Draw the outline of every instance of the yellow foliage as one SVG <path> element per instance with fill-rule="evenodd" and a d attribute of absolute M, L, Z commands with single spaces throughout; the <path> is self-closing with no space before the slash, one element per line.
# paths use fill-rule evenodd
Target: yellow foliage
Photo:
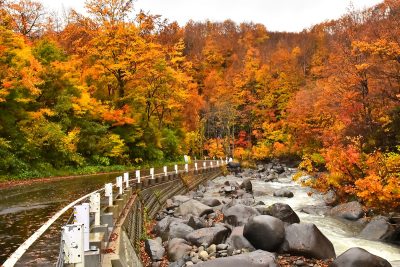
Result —
<path fill-rule="evenodd" d="M 221 139 L 211 139 L 207 141 L 204 148 L 207 150 L 208 154 L 209 157 L 214 158 L 212 157 L 220 158 L 224 158 L 225 156 L 224 148 Z"/>
<path fill-rule="evenodd" d="M 262 143 L 261 143 L 256 146 L 253 146 L 252 149 L 252 155 L 253 159 L 258 160 L 262 160 L 267 158 L 271 156 L 271 148 L 268 146 Z"/>

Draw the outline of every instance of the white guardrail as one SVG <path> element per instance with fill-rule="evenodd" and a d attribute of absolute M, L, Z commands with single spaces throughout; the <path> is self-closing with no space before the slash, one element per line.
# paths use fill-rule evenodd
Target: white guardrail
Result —
<path fill-rule="evenodd" d="M 154 168 L 150 168 L 150 176 L 141 177 L 141 170 L 135 170 L 135 178 L 129 179 L 128 171 L 121 176 L 116 177 L 116 184 L 108 183 L 102 188 L 92 192 L 72 202 L 56 213 L 11 254 L 7 260 L 3 263 L 2 267 L 11 267 L 15 265 L 34 242 L 40 238 L 50 226 L 66 212 L 74 207 L 73 219 L 73 223 L 62 226 L 62 230 L 61 247 L 64 258 L 56 264 L 62 267 L 64 263 L 73 264 L 76 266 L 84 266 L 84 252 L 89 250 L 90 213 L 94 213 L 94 225 L 100 225 L 100 216 L 101 192 L 105 191 L 103 196 L 108 197 L 108 205 L 113 206 L 113 188 L 117 187 L 119 196 L 123 194 L 124 184 L 126 189 L 130 187 L 130 182 L 140 183 L 143 178 L 155 179 Z M 197 162 L 194 163 L 194 170 L 205 169 L 208 162 L 210 168 L 217 167 L 221 165 L 226 164 L 233 159 L 217 160 L 203 161 L 203 168 L 198 168 Z M 163 166 L 163 172 L 157 175 L 163 175 L 167 176 L 170 174 L 189 171 L 189 166 L 185 163 L 184 170 L 179 171 L 178 165 L 174 165 L 174 171 L 168 172 L 167 166 Z M 81 202 L 89 200 L 88 204 Z"/>

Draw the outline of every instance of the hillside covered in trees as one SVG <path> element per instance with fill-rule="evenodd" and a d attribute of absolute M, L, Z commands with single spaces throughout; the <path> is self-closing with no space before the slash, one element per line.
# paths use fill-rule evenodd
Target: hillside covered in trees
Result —
<path fill-rule="evenodd" d="M 186 153 L 194 157 L 233 157 L 240 160 L 265 160 L 273 158 L 301 159 L 300 169 L 318 176 L 314 185 L 322 190 L 334 189 L 343 197 L 357 197 L 370 207 L 399 208 L 400 202 L 400 2 L 395 0 L 388 0 L 368 10 L 350 12 L 338 20 L 325 22 L 299 33 L 271 32 L 263 25 L 248 23 L 236 24 L 230 20 L 220 23 L 191 21 L 182 27 L 159 16 L 141 12 L 133 14 L 133 0 L 86 0 L 87 16 L 71 11 L 61 17 L 46 11 L 40 3 L 29 0 L 0 2 L 0 175 L 4 177 L 36 177 L 49 174 L 58 169 L 77 169 L 89 166 L 133 165 L 138 163 L 174 160 Z"/>

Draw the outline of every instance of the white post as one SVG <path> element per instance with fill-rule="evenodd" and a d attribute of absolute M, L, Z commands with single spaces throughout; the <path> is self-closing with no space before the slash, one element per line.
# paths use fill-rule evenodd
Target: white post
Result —
<path fill-rule="evenodd" d="M 184 167 L 186 172 L 188 172 L 189 168 L 188 170 L 188 164 L 184 164 L 186 165 Z"/>
<path fill-rule="evenodd" d="M 109 197 L 109 206 L 112 206 L 113 204 L 113 196 L 112 187 L 112 183 L 108 183 L 106 184 L 105 185 L 105 196 L 108 197 Z"/>
<path fill-rule="evenodd" d="M 129 172 L 125 172 L 127 173 L 124 173 L 124 179 L 126 186 L 126 188 L 129 188 Z"/>
<path fill-rule="evenodd" d="M 154 179 L 154 168 L 150 168 L 150 173 L 151 179 Z"/>
<path fill-rule="evenodd" d="M 219 167 L 219 161 L 218 160 L 216 161 L 217 167 Z"/>
<path fill-rule="evenodd" d="M 206 164 L 207 164 L 204 160 L 203 164 L 203 168 L 206 169 Z"/>
<path fill-rule="evenodd" d="M 195 162 L 195 169 L 197 172 L 198 168 L 198 164 L 199 163 Z"/>
<path fill-rule="evenodd" d="M 89 237 L 90 227 L 89 222 L 90 224 L 90 218 L 89 213 L 90 207 L 89 203 L 81 203 L 83 204 L 74 206 L 74 224 L 83 225 L 84 244 L 83 242 L 84 251 L 89 251 Z"/>
<path fill-rule="evenodd" d="M 95 215 L 95 220 L 94 225 L 100 225 L 100 193 L 94 193 L 90 195 L 90 212 L 94 213 Z"/>
<path fill-rule="evenodd" d="M 64 262 L 66 264 L 73 264 L 76 266 L 84 267 L 84 229 L 83 225 L 71 224 L 67 224 L 69 225 L 62 226 L 62 238 L 61 236 L 63 246 Z"/>
<path fill-rule="evenodd" d="M 168 176 L 167 166 L 164 166 L 163 169 L 165 177 L 166 176 Z"/>
<path fill-rule="evenodd" d="M 136 178 L 138 183 L 140 183 L 140 177 L 141 179 L 140 175 L 141 176 L 140 174 L 140 170 L 136 170 L 135 175 Z"/>
<path fill-rule="evenodd" d="M 210 167 L 213 168 L 213 163 L 214 162 L 210 161 Z"/>
<path fill-rule="evenodd" d="M 178 165 L 174 165 L 174 169 L 177 175 L 178 171 Z"/>
<path fill-rule="evenodd" d="M 117 178 L 116 176 L 116 185 L 119 189 L 119 195 L 122 195 L 123 193 L 123 187 L 122 176 L 118 176 Z"/>

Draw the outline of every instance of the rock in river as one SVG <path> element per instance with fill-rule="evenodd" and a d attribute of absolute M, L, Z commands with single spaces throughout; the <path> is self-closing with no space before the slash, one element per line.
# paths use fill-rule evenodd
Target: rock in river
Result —
<path fill-rule="evenodd" d="M 161 239 L 159 237 L 159 240 L 157 240 L 149 239 L 145 240 L 145 249 L 147 253 L 151 258 L 154 261 L 158 261 L 162 260 L 165 250 L 161 243 Z"/>
<path fill-rule="evenodd" d="M 346 251 L 342 254 L 337 257 L 328 267 L 391 267 L 392 265 L 386 260 L 380 257 L 370 253 L 362 248 L 354 247 L 356 248 L 351 248 Z"/>
<path fill-rule="evenodd" d="M 343 203 L 345 204 L 340 204 L 331 209 L 329 213 L 332 216 L 339 217 L 350 220 L 357 220 L 364 216 L 364 211 L 362 206 L 359 202 L 355 201 L 351 201 L 353 202 Z"/>
<path fill-rule="evenodd" d="M 400 229 L 396 229 L 395 225 L 390 224 L 388 218 L 383 216 L 377 216 L 372 219 L 365 227 L 360 233 L 360 237 L 371 240 L 393 241 L 397 232 L 400 234 Z"/>
<path fill-rule="evenodd" d="M 259 250 L 249 253 L 232 256 L 230 257 L 218 258 L 204 262 L 201 262 L 193 266 L 200 267 L 258 267 L 275 267 L 279 266 L 276 261 L 274 254 L 266 251 Z"/>
<path fill-rule="evenodd" d="M 168 243 L 167 252 L 168 250 L 168 256 L 171 262 L 172 261 L 176 261 L 180 259 L 188 253 L 192 248 L 188 243 L 188 242 L 183 239 L 179 238 L 173 238 L 175 239 L 171 239 Z"/>
<path fill-rule="evenodd" d="M 301 222 L 298 216 L 288 204 L 280 203 L 276 203 L 267 208 L 267 214 L 274 217 L 275 217 L 281 220 L 290 224 L 297 223 Z"/>
<path fill-rule="evenodd" d="M 292 198 L 294 196 L 293 192 L 290 191 L 286 189 L 282 189 L 275 191 L 273 194 L 273 196 L 278 197 L 283 197 Z"/>
<path fill-rule="evenodd" d="M 244 237 L 257 249 L 260 249 L 272 252 L 277 250 L 283 241 L 285 236 L 284 223 L 280 220 L 274 217 L 267 215 L 259 215 L 251 218 L 248 221 L 244 226 L 243 233 Z"/>
<path fill-rule="evenodd" d="M 240 204 L 236 204 L 238 205 L 234 205 L 223 211 L 224 218 L 224 222 L 228 223 L 229 225 L 236 226 L 244 225 L 248 220 L 251 216 L 259 215 L 259 212 L 254 208 Z"/>
<path fill-rule="evenodd" d="M 220 225 L 217 225 L 217 226 L 206 228 L 199 229 L 194 231 L 190 233 L 186 236 L 186 240 L 197 246 L 199 246 L 204 243 L 211 244 L 218 244 L 224 242 L 227 236 L 228 236 L 230 232 L 231 231 L 226 228 Z"/>
<path fill-rule="evenodd" d="M 335 251 L 333 245 L 320 231 L 314 224 L 310 223 L 301 223 L 299 224 L 294 224 L 288 225 L 285 229 L 284 241 L 282 245 L 280 250 L 281 252 L 290 254 L 297 255 L 319 259 L 327 259 L 336 257 Z"/>
<path fill-rule="evenodd" d="M 188 217 L 189 215 L 193 215 L 199 217 L 213 212 L 212 208 L 206 205 L 205 205 L 198 201 L 193 199 L 190 199 L 179 206 L 175 212 L 175 215 L 181 215 L 184 217 Z"/>

